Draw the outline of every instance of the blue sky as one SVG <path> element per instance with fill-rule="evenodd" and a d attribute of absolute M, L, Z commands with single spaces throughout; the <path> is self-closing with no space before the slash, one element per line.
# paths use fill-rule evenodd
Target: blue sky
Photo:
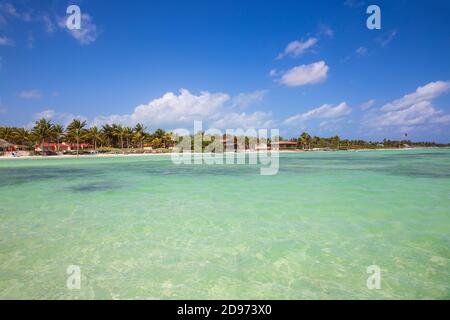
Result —
<path fill-rule="evenodd" d="M 136 1 L 101 0 L 83 1 L 7 1 L 0 2 L 0 125 L 30 126 L 37 118 L 44 117 L 65 124 L 74 117 L 86 119 L 90 125 L 117 122 L 130 125 L 142 121 L 150 129 L 192 128 L 194 120 L 204 120 L 204 128 L 279 128 L 284 137 L 297 136 L 304 130 L 316 135 L 366 139 L 401 138 L 406 131 L 410 139 L 450 142 L 450 1 L 380 1 L 369 3 L 363 0 L 315 1 Z M 79 4 L 83 17 L 80 31 L 70 31 L 65 27 L 66 9 L 69 4 Z M 366 26 L 368 4 L 378 4 L 381 9 L 381 30 L 369 30 Z"/>

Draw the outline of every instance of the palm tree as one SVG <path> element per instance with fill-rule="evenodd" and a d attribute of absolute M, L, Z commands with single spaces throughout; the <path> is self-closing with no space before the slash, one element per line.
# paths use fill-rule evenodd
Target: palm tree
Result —
<path fill-rule="evenodd" d="M 52 136 L 53 125 L 52 125 L 50 121 L 44 118 L 43 118 L 38 121 L 36 121 L 35 125 L 32 130 L 31 134 L 35 141 L 40 142 L 41 142 L 42 150 L 42 156 L 46 155 L 45 154 L 45 148 L 44 146 L 45 140 Z"/>
<path fill-rule="evenodd" d="M 138 145 L 139 145 L 140 149 L 143 149 L 143 144 L 146 139 L 147 138 L 145 133 L 138 131 L 139 132 L 135 132 L 132 138 L 132 142 Z"/>
<path fill-rule="evenodd" d="M 86 132 L 87 131 L 83 128 L 86 126 L 86 121 L 82 121 L 78 119 L 74 119 L 67 127 L 68 135 L 71 139 L 75 139 L 77 144 L 77 157 L 79 154 L 79 147 L 80 141 L 84 136 Z"/>
<path fill-rule="evenodd" d="M 112 128 L 113 134 L 114 136 L 118 138 L 120 145 L 121 149 L 123 149 L 123 137 L 124 131 L 122 126 L 120 125 L 113 124 Z"/>
<path fill-rule="evenodd" d="M 108 124 L 106 124 L 102 126 L 101 132 L 105 139 L 108 146 L 111 147 L 112 145 L 112 141 L 114 138 L 114 131 L 112 126 Z"/>
<path fill-rule="evenodd" d="M 13 137 L 16 142 L 22 145 L 25 145 L 29 140 L 29 133 L 27 129 L 21 128 L 16 128 L 13 133 Z"/>
<path fill-rule="evenodd" d="M 131 138 L 133 134 L 133 129 L 130 127 L 123 127 L 123 136 L 126 140 L 127 145 L 127 149 L 129 149 L 130 136 Z"/>
<path fill-rule="evenodd" d="M 10 127 L 4 127 L 0 128 L 0 138 L 8 141 L 12 139 L 14 134 L 14 128 Z"/>
<path fill-rule="evenodd" d="M 137 132 L 144 133 L 145 133 L 145 132 L 147 128 L 141 123 L 139 123 L 135 125 L 134 130 L 137 134 Z"/>
<path fill-rule="evenodd" d="M 299 140 L 304 150 L 306 145 L 307 147 L 308 145 L 308 149 L 310 149 L 310 144 L 312 139 L 311 137 L 307 132 L 303 132 L 300 136 Z"/>
<path fill-rule="evenodd" d="M 171 146 L 173 141 L 172 134 L 173 133 L 165 133 L 162 138 L 162 142 L 164 146 L 164 148 L 167 148 Z M 204 141 L 203 138 L 202 141 Z M 203 136 L 203 131 L 202 134 Z"/>
<path fill-rule="evenodd" d="M 90 128 L 87 133 L 88 137 L 92 140 L 94 147 L 95 152 L 97 149 L 97 141 L 100 141 L 102 137 L 102 135 L 101 133 L 96 126 L 94 126 Z"/>
<path fill-rule="evenodd" d="M 337 135 L 331 138 L 332 142 L 333 145 L 337 145 L 337 150 L 339 150 L 340 146 L 340 137 Z"/>
<path fill-rule="evenodd" d="M 52 131 L 53 135 L 56 140 L 57 146 L 57 150 L 58 154 L 60 150 L 60 146 L 59 146 L 61 138 L 64 136 L 65 131 L 64 126 L 63 126 L 59 124 L 55 124 Z"/>

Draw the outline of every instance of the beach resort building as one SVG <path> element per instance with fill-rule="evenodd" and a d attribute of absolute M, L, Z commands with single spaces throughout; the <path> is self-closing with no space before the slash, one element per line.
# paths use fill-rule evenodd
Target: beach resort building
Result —
<path fill-rule="evenodd" d="M 296 150 L 297 148 L 297 142 L 291 141 L 280 141 L 276 142 L 272 142 L 271 145 L 271 150 L 281 151 L 282 150 Z"/>
<path fill-rule="evenodd" d="M 35 151 L 37 152 L 41 152 L 43 147 L 46 151 L 59 152 L 72 151 L 77 150 L 77 145 L 76 143 L 44 143 L 42 144 L 36 144 L 35 147 Z M 79 150 L 83 150 L 89 148 L 90 146 L 89 144 L 83 143 L 79 143 L 78 148 Z"/>

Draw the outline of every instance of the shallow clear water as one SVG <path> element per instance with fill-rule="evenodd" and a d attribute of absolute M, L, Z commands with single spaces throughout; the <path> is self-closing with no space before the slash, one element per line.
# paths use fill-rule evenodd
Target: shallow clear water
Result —
<path fill-rule="evenodd" d="M 281 154 L 279 175 L 261 176 L 257 167 L 248 165 L 214 166 L 175 166 L 168 156 L 62 159 L 0 160 L 0 298 L 67 299 L 151 298 L 162 299 L 189 298 L 283 299 L 366 298 L 374 299 L 395 298 L 450 298 L 450 150 L 439 150 L 293 153 Z M 69 290 L 66 285 L 68 265 L 78 265 L 81 269 L 81 290 Z M 381 269 L 381 290 L 368 290 L 366 268 L 377 264 Z"/>

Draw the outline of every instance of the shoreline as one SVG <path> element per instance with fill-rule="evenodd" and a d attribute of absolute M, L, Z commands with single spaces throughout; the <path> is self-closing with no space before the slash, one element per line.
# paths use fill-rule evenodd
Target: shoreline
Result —
<path fill-rule="evenodd" d="M 0 156 L 0 160 L 10 160 L 43 159 L 60 159 L 93 158 L 103 158 L 126 157 L 134 157 L 157 156 L 167 156 L 173 154 L 182 155 L 182 153 L 163 152 L 165 153 L 119 153 L 115 154 L 109 153 L 85 154 L 75 155 L 53 155 L 51 156 L 29 155 L 14 157 L 10 155 L 6 156 Z M 413 147 L 409 148 L 390 148 L 368 149 L 335 150 L 281 150 L 277 153 L 301 153 L 334 152 L 356 152 L 379 151 L 403 151 L 423 149 L 447 149 L 450 147 Z M 243 153 L 248 154 L 262 152 L 260 151 L 242 151 L 238 152 L 234 152 L 234 154 L 239 153 Z M 191 155 L 210 154 L 208 153 L 196 153 L 192 152 Z M 227 152 L 222 153 L 227 155 Z"/>

